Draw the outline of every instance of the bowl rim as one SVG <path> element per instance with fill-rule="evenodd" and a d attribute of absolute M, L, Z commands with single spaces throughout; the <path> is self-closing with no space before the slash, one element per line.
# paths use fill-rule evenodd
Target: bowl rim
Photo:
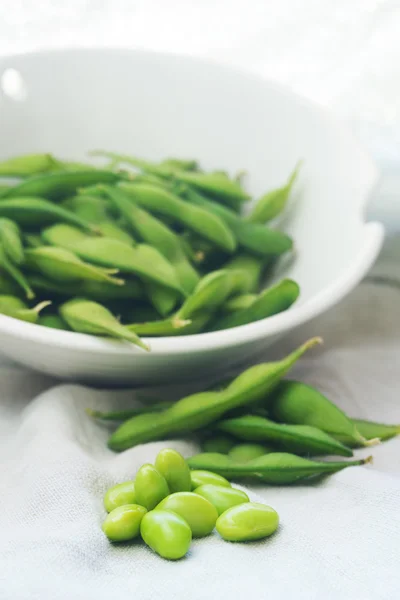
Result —
<path fill-rule="evenodd" d="M 376 222 L 364 222 L 364 240 L 351 264 L 332 282 L 317 294 L 303 304 L 295 305 L 285 312 L 245 325 L 225 330 L 179 337 L 143 338 L 151 347 L 151 352 L 146 356 L 157 356 L 218 349 L 239 346 L 245 343 L 284 333 L 308 321 L 322 313 L 339 301 L 362 279 L 374 261 L 381 247 L 384 236 L 383 224 Z M 297 103 L 319 113 L 322 118 L 340 131 L 359 154 L 366 166 L 366 176 L 364 208 L 379 182 L 379 172 L 369 153 L 365 150 L 351 130 L 327 108 L 279 83 L 244 68 L 206 58 L 173 53 L 114 46 L 100 46 L 96 47 L 75 47 L 67 49 L 53 48 L 0 56 L 0 68 L 6 67 L 7 62 L 39 59 L 50 55 L 69 56 L 76 54 L 96 55 L 101 54 L 121 54 L 180 61 L 192 64 L 201 64 L 217 71 L 231 72 L 235 76 L 248 79 L 286 97 Z M 43 326 L 22 321 L 0 314 L 0 332 L 34 342 L 76 351 L 81 350 L 101 354 L 120 354 L 127 355 L 132 353 L 146 355 L 144 351 L 127 342 L 115 341 L 84 334 L 47 328 Z"/>

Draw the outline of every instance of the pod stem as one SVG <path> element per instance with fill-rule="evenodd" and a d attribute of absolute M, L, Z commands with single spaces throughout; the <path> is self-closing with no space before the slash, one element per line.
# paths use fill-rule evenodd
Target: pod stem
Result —
<path fill-rule="evenodd" d="M 373 462 L 373 456 L 371 455 L 364 459 L 362 459 L 362 463 L 360 464 L 372 464 Z"/>

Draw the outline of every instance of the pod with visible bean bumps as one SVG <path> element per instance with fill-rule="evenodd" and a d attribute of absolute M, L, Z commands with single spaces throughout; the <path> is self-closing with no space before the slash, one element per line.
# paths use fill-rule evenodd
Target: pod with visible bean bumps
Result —
<path fill-rule="evenodd" d="M 151 464 L 144 464 L 139 470 L 135 479 L 135 488 L 136 502 L 140 504 L 150 511 L 156 507 L 165 497 L 169 495 L 169 490 L 167 482 L 161 473 Z"/>
<path fill-rule="evenodd" d="M 20 298 L 8 295 L 0 295 L 0 313 L 10 317 L 32 323 L 37 323 L 40 311 L 44 309 L 47 306 L 52 302 L 46 301 L 41 302 L 32 308 L 29 308 Z"/>
<path fill-rule="evenodd" d="M 193 492 L 178 492 L 168 496 L 157 505 L 156 510 L 160 510 L 171 511 L 181 516 L 188 524 L 194 537 L 203 537 L 211 533 L 215 525 L 218 515 L 217 510 L 209 500 Z"/>
<path fill-rule="evenodd" d="M 192 491 L 199 487 L 203 485 L 210 484 L 225 487 L 232 487 L 229 481 L 220 475 L 217 474 L 210 471 L 202 470 L 194 470 L 190 471 Z"/>
<path fill-rule="evenodd" d="M 270 536 L 277 530 L 279 523 L 279 515 L 272 507 L 259 503 L 249 502 L 232 507 L 219 516 L 216 525 L 216 529 L 223 539 L 227 541 L 238 542 L 257 540 Z"/>
<path fill-rule="evenodd" d="M 235 488 L 210 484 L 203 484 L 194 490 L 194 493 L 198 494 L 210 501 L 215 507 L 219 516 L 221 514 L 233 506 L 244 503 L 249 502 L 247 494 L 243 491 Z"/>
<path fill-rule="evenodd" d="M 271 447 L 264 445 L 247 443 L 235 445 L 228 453 L 228 457 L 234 462 L 239 464 L 243 464 L 248 462 L 254 459 L 274 451 Z"/>
<path fill-rule="evenodd" d="M 160 451 L 156 457 L 155 466 L 158 471 L 163 475 L 168 485 L 170 493 L 186 491 L 191 491 L 191 481 L 190 470 L 183 456 L 175 450 L 167 448 Z"/>
<path fill-rule="evenodd" d="M 231 449 L 236 445 L 236 440 L 232 437 L 225 435 L 214 435 L 214 436 L 206 440 L 202 443 L 202 447 L 204 452 L 215 452 L 223 454 L 228 454 Z"/>
<path fill-rule="evenodd" d="M 184 557 L 189 549 L 192 538 L 192 532 L 187 522 L 178 514 L 169 511 L 157 509 L 149 512 L 144 516 L 141 522 L 140 532 L 143 540 L 151 549 L 165 559 L 176 560 Z"/>
<path fill-rule="evenodd" d="M 135 486 L 134 481 L 127 481 L 116 485 L 108 489 L 104 497 L 104 506 L 106 511 L 110 512 L 116 508 L 128 504 L 135 504 L 136 502 Z"/>
<path fill-rule="evenodd" d="M 141 522 L 147 511 L 143 506 L 136 504 L 125 504 L 114 509 L 108 514 L 102 526 L 103 531 L 109 540 L 115 542 L 122 542 L 137 538 L 140 532 Z"/>
<path fill-rule="evenodd" d="M 284 209 L 288 200 L 291 190 L 296 178 L 302 162 L 299 162 L 290 176 L 286 184 L 279 188 L 270 191 L 263 195 L 256 203 L 253 210 L 247 219 L 253 223 L 266 223 L 280 214 Z"/>

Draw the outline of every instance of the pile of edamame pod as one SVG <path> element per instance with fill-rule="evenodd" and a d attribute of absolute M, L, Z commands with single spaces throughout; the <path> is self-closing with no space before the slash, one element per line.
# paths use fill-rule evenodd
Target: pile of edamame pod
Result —
<path fill-rule="evenodd" d="M 320 342 L 320 338 L 312 338 L 280 361 L 257 364 L 249 368 L 233 379 L 176 401 L 155 403 L 128 411 L 107 413 L 91 410 L 86 411 L 93 417 L 105 421 L 122 422 L 109 439 L 109 448 L 119 451 L 151 441 L 182 438 L 197 439 L 203 451 L 184 460 L 174 450 L 166 449 L 159 454 L 154 466 L 146 465 L 139 470 L 135 480 L 117 485 L 107 492 L 104 505 L 110 513 L 102 528 L 112 541 L 131 539 L 140 533 L 147 544 L 165 558 L 181 558 L 189 548 L 191 537 L 207 535 L 215 526 L 222 538 L 231 541 L 244 541 L 266 537 L 278 528 L 278 515 L 272 507 L 250 502 L 245 492 L 230 488 L 229 481 L 236 480 L 271 485 L 290 485 L 304 480 L 312 481 L 352 466 L 358 466 L 371 462 L 371 457 L 352 460 L 321 460 L 322 455 L 352 457 L 354 449 L 371 446 L 400 434 L 400 426 L 379 423 L 351 418 L 318 390 L 301 382 L 285 378 L 292 367 L 305 352 Z"/>
<path fill-rule="evenodd" d="M 248 198 L 239 176 L 234 178 L 221 171 L 205 172 L 192 160 L 169 159 L 156 163 L 106 152 L 97 152 L 107 163 L 100 168 L 87 164 L 64 161 L 49 154 L 23 155 L 0 163 L 0 177 L 7 178 L 0 189 L 0 312 L 11 317 L 54 328 L 126 340 L 144 349 L 149 349 L 139 336 L 174 336 L 226 329 L 260 320 L 288 309 L 298 299 L 299 287 L 294 280 L 285 279 L 263 290 L 263 285 L 276 260 L 293 247 L 292 238 L 277 229 L 266 225 L 284 210 L 297 172 L 297 167 L 282 187 L 268 192 L 258 200 L 247 217 L 241 212 Z"/>

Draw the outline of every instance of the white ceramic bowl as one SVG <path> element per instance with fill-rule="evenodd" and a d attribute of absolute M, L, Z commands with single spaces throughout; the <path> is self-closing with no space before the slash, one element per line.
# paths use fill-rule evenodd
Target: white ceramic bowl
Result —
<path fill-rule="evenodd" d="M 256 323 L 224 331 L 179 338 L 150 339 L 152 351 L 149 355 L 128 344 L 112 342 L 85 335 L 53 330 L 0 316 L 0 350 L 23 365 L 60 377 L 102 384 L 135 384 L 180 381 L 235 365 L 255 354 L 286 332 L 328 309 L 352 289 L 370 267 L 381 245 L 384 230 L 378 223 L 365 223 L 364 212 L 368 198 L 378 176 L 375 166 L 349 132 L 326 111 L 277 85 L 249 74 L 193 58 L 134 51 L 100 49 L 47 52 L 2 58 L 0 62 L 0 128 L 1 158 L 27 152 L 48 151 L 73 159 L 84 158 L 86 150 L 101 148 L 157 159 L 169 155 L 198 158 L 206 168 L 223 168 L 232 172 L 244 168 L 249 171 L 248 188 L 255 196 L 283 183 L 300 157 L 305 161 L 294 192 L 294 199 L 284 227 L 295 238 L 297 257 L 285 272 L 301 284 L 301 300 L 289 311 Z"/>

